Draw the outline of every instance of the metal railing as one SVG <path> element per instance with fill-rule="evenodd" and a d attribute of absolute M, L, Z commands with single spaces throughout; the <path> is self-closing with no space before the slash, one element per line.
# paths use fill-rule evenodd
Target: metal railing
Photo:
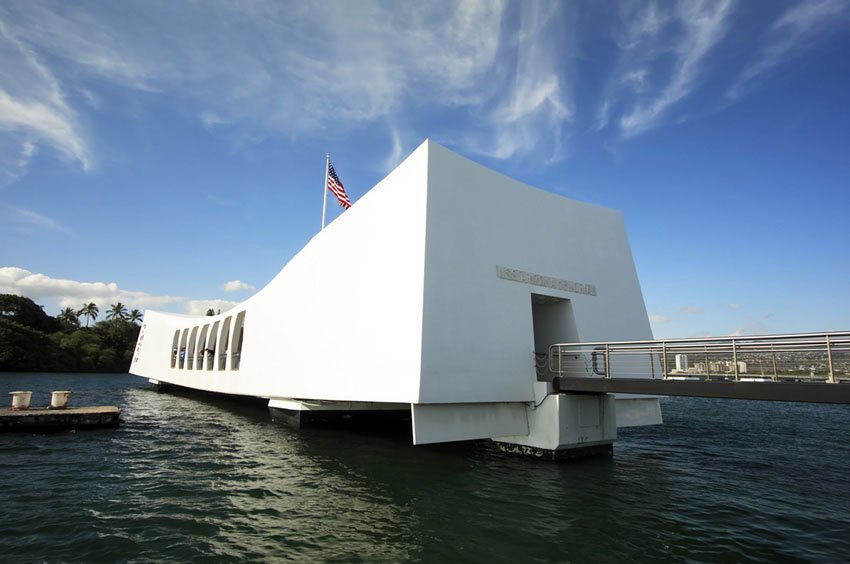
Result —
<path fill-rule="evenodd" d="M 833 383 L 850 379 L 850 331 L 825 333 L 681 339 L 669 340 L 568 343 L 550 345 L 548 355 L 548 374 L 567 377 L 642 378 L 659 378 L 681 380 L 790 381 L 822 381 Z M 541 379 L 548 379 L 538 370 Z"/>

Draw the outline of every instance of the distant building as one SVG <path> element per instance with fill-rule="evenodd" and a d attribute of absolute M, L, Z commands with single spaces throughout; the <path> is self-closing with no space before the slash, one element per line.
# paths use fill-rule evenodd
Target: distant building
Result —
<path fill-rule="evenodd" d="M 688 369 L 688 356 L 685 354 L 676 354 L 675 357 L 675 361 L 676 371 L 681 372 L 686 372 Z"/>

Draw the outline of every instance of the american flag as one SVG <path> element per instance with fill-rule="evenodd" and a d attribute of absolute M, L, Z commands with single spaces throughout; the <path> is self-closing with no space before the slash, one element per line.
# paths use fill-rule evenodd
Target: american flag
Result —
<path fill-rule="evenodd" d="M 327 189 L 331 191 L 337 198 L 340 206 L 347 209 L 351 206 L 351 202 L 345 191 L 344 187 L 336 173 L 333 166 L 328 158 Z"/>

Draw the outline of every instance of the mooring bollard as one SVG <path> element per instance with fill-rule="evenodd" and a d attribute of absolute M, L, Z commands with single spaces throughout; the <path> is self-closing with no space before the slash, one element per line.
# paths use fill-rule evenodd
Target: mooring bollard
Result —
<path fill-rule="evenodd" d="M 32 394 L 32 391 L 15 391 L 9 393 L 12 397 L 12 410 L 28 410 Z"/>
<path fill-rule="evenodd" d="M 70 391 L 52 391 L 50 409 L 66 409 L 69 401 Z"/>

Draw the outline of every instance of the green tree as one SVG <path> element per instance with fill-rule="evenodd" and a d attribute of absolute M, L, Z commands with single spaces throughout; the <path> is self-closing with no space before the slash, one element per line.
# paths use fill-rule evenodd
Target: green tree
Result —
<path fill-rule="evenodd" d="M 30 327 L 36 330 L 48 333 L 60 330 L 62 325 L 54 318 L 45 313 L 42 306 L 38 305 L 28 298 L 11 294 L 0 294 L 0 317 L 13 321 L 27 327 Z"/>
<path fill-rule="evenodd" d="M 77 329 L 80 327 L 79 317 L 77 311 L 70 307 L 64 307 L 56 317 L 56 318 L 62 325 L 64 330 L 69 331 Z"/>
<path fill-rule="evenodd" d="M 97 371 L 99 367 L 100 352 L 104 349 L 104 344 L 99 334 L 94 331 L 85 331 L 81 330 L 63 336 L 60 340 L 60 346 L 70 360 L 66 369 L 73 371 Z"/>
<path fill-rule="evenodd" d="M 118 302 L 112 305 L 106 315 L 106 320 L 113 319 L 125 319 L 127 316 L 127 308 L 122 302 Z"/>
<path fill-rule="evenodd" d="M 106 357 L 101 357 L 98 369 L 112 371 L 126 371 L 129 367 L 140 330 L 139 326 L 125 319 L 116 317 L 99 323 L 94 326 L 93 332 L 97 333 L 101 340 L 103 348 L 111 350 L 114 355 L 111 367 L 108 367 Z"/>
<path fill-rule="evenodd" d="M 64 308 L 55 318 L 46 314 L 41 307 L 28 298 L 9 294 L 0 294 L 0 371 L 79 371 L 124 372 L 129 368 L 140 331 L 137 321 L 141 319 L 142 313 L 135 309 L 128 314 L 125 306 L 120 302 L 112 306 L 108 320 L 95 323 L 92 328 L 80 328 L 79 315 L 87 316 L 87 323 L 96 319 L 99 312 L 97 305 L 88 302 L 78 313 L 72 308 Z"/>
<path fill-rule="evenodd" d="M 42 332 L 5 317 L 0 317 L 0 371 L 50 370 L 55 368 L 56 348 L 54 342 Z"/>
<path fill-rule="evenodd" d="M 206 312 L 205 316 L 214 316 L 215 314 L 215 312 L 213 308 L 209 308 Z"/>
<path fill-rule="evenodd" d="M 78 312 L 78 316 L 84 316 L 87 318 L 86 327 L 89 327 L 89 320 L 96 320 L 99 313 L 99 308 L 94 302 L 90 302 L 84 305 Z"/>

